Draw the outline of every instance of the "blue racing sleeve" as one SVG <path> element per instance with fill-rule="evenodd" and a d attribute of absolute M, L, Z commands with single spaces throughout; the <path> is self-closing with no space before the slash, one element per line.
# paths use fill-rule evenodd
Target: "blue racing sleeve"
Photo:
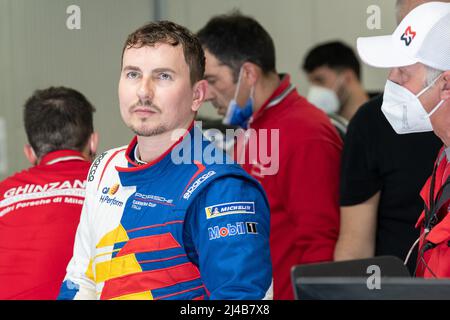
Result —
<path fill-rule="evenodd" d="M 232 177 L 223 177 L 210 184 L 197 198 L 188 210 L 184 235 L 189 257 L 199 267 L 202 279 L 209 294 L 209 299 L 242 300 L 272 299 L 272 269 L 269 242 L 270 214 L 268 203 L 265 193 L 253 182 L 242 178 Z"/>

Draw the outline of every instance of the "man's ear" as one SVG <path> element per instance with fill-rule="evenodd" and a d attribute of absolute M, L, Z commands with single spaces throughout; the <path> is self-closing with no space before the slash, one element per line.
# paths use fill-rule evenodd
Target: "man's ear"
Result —
<path fill-rule="evenodd" d="M 33 149 L 30 144 L 25 144 L 23 150 L 26 157 L 29 162 L 33 165 L 37 165 L 38 161 L 38 159 Z"/>
<path fill-rule="evenodd" d="M 89 145 L 90 153 L 93 155 L 95 155 L 97 151 L 98 146 L 99 136 L 97 132 L 93 132 L 90 137 L 89 141 Z"/>
<path fill-rule="evenodd" d="M 97 132 L 93 132 L 90 136 L 88 141 L 82 153 L 86 160 L 91 161 L 92 161 L 95 159 L 98 145 L 98 134 Z"/>
<path fill-rule="evenodd" d="M 194 84 L 193 89 L 193 97 L 192 108 L 191 106 L 192 111 L 197 112 L 204 101 L 205 100 L 208 88 L 208 84 L 206 80 L 201 80 Z"/>
<path fill-rule="evenodd" d="M 259 77 L 261 72 L 260 67 L 259 68 L 256 64 L 249 62 L 245 62 L 242 66 L 242 81 L 246 83 L 248 87 L 251 87 L 255 85 Z"/>
<path fill-rule="evenodd" d="M 255 98 L 254 95 L 255 94 L 253 91 L 253 97 L 252 96 L 252 92 L 255 88 L 256 84 L 262 73 L 261 68 L 255 64 L 250 62 L 245 62 L 242 66 L 241 80 L 239 86 L 239 90 L 236 99 L 237 104 L 242 107 L 246 105 L 247 101 L 250 97 Z"/>
<path fill-rule="evenodd" d="M 443 83 L 443 88 L 441 92 L 441 100 L 449 100 L 450 98 L 450 71 L 447 71 L 443 73 L 442 77 L 444 84 Z"/>

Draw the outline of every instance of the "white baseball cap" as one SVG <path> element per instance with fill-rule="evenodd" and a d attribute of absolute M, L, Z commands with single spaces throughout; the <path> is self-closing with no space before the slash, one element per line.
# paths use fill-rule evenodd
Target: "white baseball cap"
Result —
<path fill-rule="evenodd" d="M 361 37 L 357 39 L 357 49 L 362 61 L 371 66 L 382 68 L 389 68 L 406 66 L 414 64 L 419 62 L 433 68 L 444 71 L 450 70 L 450 3 L 438 2 L 428 2 L 417 7 L 410 12 L 400 23 L 392 35 L 369 37 Z"/>

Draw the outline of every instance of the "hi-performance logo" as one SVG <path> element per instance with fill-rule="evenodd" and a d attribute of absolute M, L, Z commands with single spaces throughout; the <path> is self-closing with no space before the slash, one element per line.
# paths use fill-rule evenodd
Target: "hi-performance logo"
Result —
<path fill-rule="evenodd" d="M 257 227 L 257 222 L 238 222 L 233 224 L 230 223 L 225 226 L 227 227 L 222 227 L 216 226 L 208 228 L 209 236 L 209 240 L 213 240 L 217 239 L 231 236 L 235 236 L 247 234 L 258 234 Z"/>
<path fill-rule="evenodd" d="M 107 192 L 108 194 L 112 196 L 116 194 L 119 189 L 120 185 L 118 184 L 114 184 Z"/>
<path fill-rule="evenodd" d="M 115 195 L 119 189 L 119 184 L 115 184 L 111 187 L 106 187 L 102 189 L 102 194 L 100 198 L 100 203 L 104 203 L 107 204 L 111 206 L 115 206 L 122 207 L 124 203 L 123 202 L 116 199 L 116 197 L 109 197 Z"/>
<path fill-rule="evenodd" d="M 414 38 L 415 38 L 416 34 L 417 33 L 412 30 L 411 26 L 408 26 L 404 33 L 401 37 L 401 40 L 404 41 L 406 46 L 409 46 Z"/>

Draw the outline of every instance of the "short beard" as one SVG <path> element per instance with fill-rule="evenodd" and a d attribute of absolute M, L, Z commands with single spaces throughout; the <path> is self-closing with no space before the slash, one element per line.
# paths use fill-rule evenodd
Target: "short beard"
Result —
<path fill-rule="evenodd" d="M 163 125 L 159 125 L 155 128 L 138 128 L 132 125 L 129 125 L 129 127 L 137 136 L 148 137 L 155 136 L 159 135 L 168 131 L 168 129 Z"/>

